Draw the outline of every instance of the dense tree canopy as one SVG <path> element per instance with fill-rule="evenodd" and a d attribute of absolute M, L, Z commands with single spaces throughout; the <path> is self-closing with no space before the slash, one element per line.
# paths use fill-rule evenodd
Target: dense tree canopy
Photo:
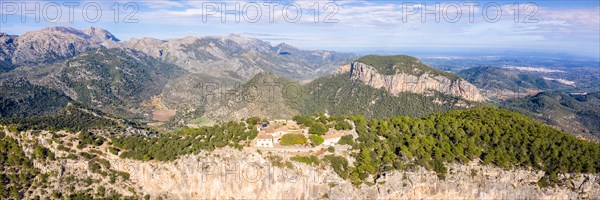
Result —
<path fill-rule="evenodd" d="M 360 150 L 355 156 L 357 161 L 352 169 L 351 178 L 355 181 L 365 180 L 370 175 L 377 176 L 388 170 L 397 169 L 403 169 L 411 165 L 419 165 L 437 172 L 439 177 L 443 178 L 447 170 L 445 163 L 456 162 L 465 163 L 474 159 L 481 159 L 483 164 L 493 164 L 503 168 L 520 167 L 531 167 L 545 171 L 546 175 L 540 182 L 541 186 L 556 183 L 556 174 L 572 172 L 579 173 L 600 173 L 600 145 L 582 140 L 537 122 L 522 115 L 502 109 L 485 107 L 466 110 L 458 110 L 433 114 L 421 118 L 397 117 L 386 119 L 374 119 L 366 120 L 361 116 L 351 117 L 355 123 L 358 136 L 353 147 Z"/>
<path fill-rule="evenodd" d="M 217 148 L 221 148 L 226 146 L 230 146 L 242 149 L 242 145 L 256 137 L 258 133 L 256 129 L 247 129 L 244 123 L 232 122 L 227 122 L 210 127 L 194 128 L 186 128 L 174 134 L 162 134 L 156 137 L 136 136 L 117 136 L 111 138 L 113 145 L 121 151 L 120 157 L 127 158 L 131 158 L 141 160 L 150 160 L 154 159 L 164 161 L 174 160 L 181 155 L 193 153 L 197 153 L 201 150 L 211 151 Z"/>

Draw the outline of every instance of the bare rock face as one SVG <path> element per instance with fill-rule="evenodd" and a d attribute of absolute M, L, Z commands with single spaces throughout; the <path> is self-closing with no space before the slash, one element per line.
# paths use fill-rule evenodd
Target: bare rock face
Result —
<path fill-rule="evenodd" d="M 10 62 L 12 54 L 14 51 L 16 47 L 15 46 L 15 39 L 19 36 L 10 35 L 3 33 L 0 32 L 0 61 L 6 61 Z"/>
<path fill-rule="evenodd" d="M 432 94 L 436 91 L 445 94 L 464 98 L 464 99 L 472 101 L 484 101 L 485 99 L 477 88 L 463 79 L 452 80 L 444 76 L 425 73 L 420 76 L 402 73 L 398 73 L 391 75 L 385 75 L 380 73 L 373 67 L 363 63 L 358 62 L 354 62 L 349 64 L 344 65 L 337 70 L 336 74 L 348 74 L 350 79 L 360 81 L 374 88 L 382 88 L 394 95 L 403 92 L 410 92 L 422 94 Z"/>
<path fill-rule="evenodd" d="M 175 64 L 193 73 L 198 73 L 207 74 L 219 77 L 226 77 L 233 73 L 241 76 L 241 80 L 245 80 L 262 71 L 259 66 L 254 63 L 243 62 L 241 61 L 245 56 L 246 53 L 254 51 L 266 51 L 263 49 L 271 46 L 257 39 L 241 38 L 234 35 L 229 37 L 205 37 L 201 38 L 191 37 L 187 37 L 179 39 L 165 40 L 161 40 L 149 38 L 137 39 L 133 39 L 127 42 L 125 46 L 138 50 L 163 61 Z"/>
<path fill-rule="evenodd" d="M 52 27 L 43 29 L 39 31 L 27 32 L 20 36 L 12 38 L 6 36 L 0 35 L 0 41 L 4 41 L 4 44 L 0 43 L 0 47 L 3 53 L 0 53 L 0 59 L 9 60 L 16 65 L 34 64 L 39 63 L 53 61 L 74 56 L 92 49 L 99 48 L 105 43 L 117 42 L 119 40 L 106 30 L 96 28 L 92 28 L 84 30 L 78 30 L 73 28 L 63 27 Z"/>
<path fill-rule="evenodd" d="M 587 198 L 594 199 L 600 197 L 600 177 L 596 174 L 574 175 L 569 183 L 572 189 L 566 187 L 540 188 L 536 183 L 544 172 L 521 169 L 506 170 L 490 166 L 481 166 L 475 163 L 464 165 L 449 165 L 450 172 L 444 180 L 439 179 L 435 172 L 422 169 L 407 171 L 394 171 L 376 180 L 374 185 L 369 186 L 365 184 L 354 186 L 349 181 L 341 179 L 329 166 L 319 166 L 315 167 L 294 163 L 292 167 L 276 167 L 267 157 L 272 156 L 287 156 L 276 153 L 260 155 L 255 149 L 246 148 L 241 151 L 233 149 L 221 149 L 209 154 L 189 155 L 170 163 L 129 161 L 119 169 L 130 172 L 132 181 L 141 186 L 140 193 L 172 199 L 316 199 L 320 198 L 337 199 L 576 199 Z"/>
<path fill-rule="evenodd" d="M 93 41 L 101 43 L 104 42 L 109 41 L 116 42 L 120 41 L 120 40 L 116 38 L 113 34 L 106 30 L 99 28 L 94 27 L 90 27 L 90 28 L 82 30 L 82 32 L 89 36 Z"/>

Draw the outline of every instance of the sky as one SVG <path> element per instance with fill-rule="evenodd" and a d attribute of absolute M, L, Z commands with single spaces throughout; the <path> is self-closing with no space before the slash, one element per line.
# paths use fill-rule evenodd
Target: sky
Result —
<path fill-rule="evenodd" d="M 146 37 L 169 39 L 191 36 L 207 36 L 237 34 L 269 41 L 274 45 L 284 42 L 305 49 L 321 49 L 360 53 L 381 52 L 452 52 L 506 51 L 562 53 L 587 57 L 600 58 L 600 1 L 506 1 L 368 1 L 362 0 L 328 1 L 303 0 L 291 1 L 198 1 L 176 0 L 124 1 L 20 1 L 2 0 L 0 4 L 0 32 L 17 35 L 51 26 L 67 26 L 82 29 L 92 26 L 106 29 L 122 40 Z"/>

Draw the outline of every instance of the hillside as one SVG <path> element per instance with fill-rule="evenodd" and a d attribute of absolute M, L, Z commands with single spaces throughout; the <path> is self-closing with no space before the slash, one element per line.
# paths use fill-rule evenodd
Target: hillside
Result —
<path fill-rule="evenodd" d="M 367 117 L 383 117 L 400 115 L 411 116 L 420 116 L 435 112 L 443 111 L 451 109 L 459 109 L 463 101 L 457 98 L 437 93 L 433 96 L 429 96 L 408 92 L 399 93 L 394 95 L 383 89 L 371 87 L 363 83 L 350 80 L 345 75 L 335 75 L 333 76 L 320 78 L 304 86 L 302 99 L 296 98 L 292 99 L 292 102 L 296 102 L 301 99 L 302 105 L 297 107 L 303 114 L 311 114 L 319 112 L 340 115 L 361 114 Z"/>
<path fill-rule="evenodd" d="M 65 94 L 72 99 L 90 107 L 100 109 L 108 113 L 114 113 L 126 118 L 134 118 L 139 116 L 145 111 L 140 104 L 145 101 L 150 101 L 151 97 L 161 94 L 166 84 L 171 80 L 181 75 L 184 71 L 175 66 L 163 63 L 133 50 L 111 49 L 100 48 L 51 65 L 26 67 L 21 67 L 3 75 L 7 77 L 23 77 L 36 84 L 48 87 Z"/>
<path fill-rule="evenodd" d="M 218 120 L 241 119 L 253 116 L 272 119 L 289 118 L 297 114 L 304 114 L 325 113 L 339 115 L 361 114 L 369 118 L 378 117 L 384 117 L 400 115 L 417 117 L 436 112 L 445 111 L 452 109 L 461 109 L 467 107 L 479 105 L 479 103 L 470 102 L 460 98 L 440 93 L 434 93 L 430 96 L 408 92 L 399 93 L 394 95 L 383 89 L 374 88 L 361 82 L 351 80 L 343 75 L 333 75 L 319 78 L 303 85 L 291 80 L 268 73 L 260 73 L 244 84 L 227 91 L 217 90 L 217 95 L 210 96 L 209 103 L 205 108 L 205 117 Z"/>
<path fill-rule="evenodd" d="M 290 118 L 298 114 L 302 111 L 290 106 L 288 99 L 297 95 L 301 88 L 300 84 L 291 80 L 279 77 L 270 73 L 259 73 L 247 82 L 227 92 L 208 100 L 209 104 L 206 108 L 206 117 L 213 119 L 220 119 L 224 120 L 235 119 L 242 119 L 253 116 L 258 116 L 263 118 L 278 119 Z"/>
<path fill-rule="evenodd" d="M 589 93 L 584 95 L 578 94 L 576 95 L 558 92 L 543 92 L 534 96 L 517 99 L 509 100 L 501 103 L 502 106 L 516 111 L 550 125 L 558 128 L 563 131 L 568 132 L 574 135 L 592 139 L 600 142 L 600 111 L 597 109 L 600 108 L 600 92 Z"/>
<path fill-rule="evenodd" d="M 36 115 L 47 115 L 52 114 L 65 107 L 68 103 L 72 101 L 69 97 L 57 91 L 46 87 L 34 85 L 24 79 L 4 79 L 0 81 L 0 108 L 0 117 L 26 117 Z"/>
<path fill-rule="evenodd" d="M 538 92 L 548 90 L 562 90 L 575 88 L 575 86 L 562 83 L 558 81 L 549 79 L 544 77 L 544 74 L 534 73 L 526 73 L 518 70 L 496 67 L 476 67 L 464 70 L 457 74 L 482 90 L 483 94 L 493 100 L 502 100 L 536 94 Z"/>

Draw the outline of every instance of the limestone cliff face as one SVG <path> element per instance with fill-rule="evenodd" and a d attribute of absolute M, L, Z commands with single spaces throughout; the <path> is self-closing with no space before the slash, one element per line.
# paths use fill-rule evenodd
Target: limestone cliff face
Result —
<path fill-rule="evenodd" d="M 363 63 L 358 62 L 354 62 L 349 64 L 344 65 L 337 70 L 336 74 L 341 74 L 348 75 L 350 79 L 362 81 L 363 83 L 375 88 L 383 88 L 394 95 L 403 92 L 410 92 L 422 94 L 431 94 L 435 91 L 445 94 L 464 98 L 464 99 L 472 101 L 484 101 L 485 99 L 477 88 L 463 79 L 452 80 L 444 76 L 425 73 L 419 76 L 403 73 L 399 73 L 392 75 L 385 75 L 380 73 L 373 67 Z"/>
<path fill-rule="evenodd" d="M 563 185 L 549 188 L 540 188 L 536 183 L 544 174 L 540 171 L 534 171 L 521 168 L 503 169 L 492 166 L 482 166 L 475 161 L 468 164 L 448 164 L 449 172 L 444 180 L 439 179 L 435 172 L 421 168 L 405 171 L 392 171 L 377 178 L 369 177 L 372 185 L 353 186 L 351 182 L 340 178 L 327 163 L 315 167 L 296 163 L 291 166 L 285 164 L 294 153 L 270 152 L 263 148 L 262 153 L 251 147 L 247 147 L 242 150 L 227 148 L 187 155 L 171 162 L 143 161 L 124 159 L 105 151 L 97 157 L 110 161 L 110 169 L 128 173 L 130 178 L 126 179 L 119 178 L 117 182 L 110 183 L 109 178 L 90 170 L 90 160 L 80 159 L 35 160 L 34 166 L 44 173 L 51 174 L 48 187 L 35 187 L 24 199 L 30 199 L 37 195 L 49 195 L 46 188 L 64 193 L 68 192 L 69 179 L 80 181 L 75 188 L 79 191 L 89 189 L 88 184 L 82 182 L 89 177 L 99 180 L 91 188 L 101 186 L 124 195 L 150 195 L 152 199 L 242 199 L 600 199 L 600 174 L 560 174 L 558 178 L 565 181 Z M 5 127 L 0 127 L 0 130 L 19 140 L 28 156 L 33 154 L 33 143 L 47 147 L 59 157 L 65 157 L 70 154 L 78 154 L 59 150 L 55 142 L 51 142 L 51 132 L 14 134 Z M 62 131 L 65 141 L 79 136 Z M 350 157 L 346 151 L 336 152 L 338 156 Z M 277 161 L 268 157 L 279 157 L 281 161 Z M 106 146 L 98 149 L 106 151 Z"/>
<path fill-rule="evenodd" d="M 233 149 L 223 149 L 207 154 L 185 156 L 172 163 L 145 162 L 131 161 L 120 170 L 129 171 L 135 184 L 140 186 L 140 193 L 172 199 L 314 199 L 327 197 L 331 199 L 525 199 L 578 199 L 585 198 L 596 199 L 600 197 L 600 177 L 596 174 L 585 174 L 573 176 L 567 184 L 571 189 L 565 187 L 541 188 L 535 183 L 543 176 L 543 172 L 520 169 L 506 170 L 490 166 L 481 166 L 475 163 L 468 165 L 449 165 L 450 172 L 444 180 L 440 180 L 434 172 L 421 169 L 412 171 L 395 171 L 375 180 L 375 184 L 371 186 L 364 184 L 358 187 L 352 185 L 349 181 L 341 179 L 330 167 L 311 167 L 300 163 L 291 168 L 281 168 L 272 166 L 265 153 L 260 154 L 254 149 L 246 148 L 241 151 Z"/>

